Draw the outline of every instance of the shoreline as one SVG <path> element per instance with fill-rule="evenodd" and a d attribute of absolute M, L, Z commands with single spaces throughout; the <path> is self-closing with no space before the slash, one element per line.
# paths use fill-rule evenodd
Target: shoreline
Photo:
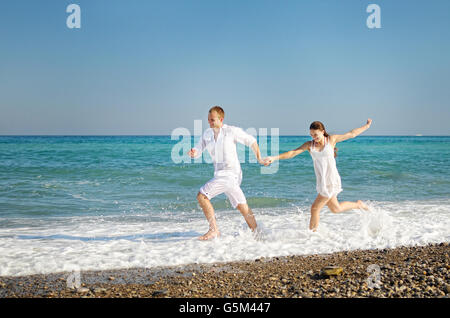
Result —
<path fill-rule="evenodd" d="M 446 242 L 421 246 L 408 246 L 393 248 L 346 251 L 324 254 L 262 258 L 250 261 L 240 261 L 206 264 L 191 264 L 179 266 L 92 271 L 81 271 L 78 276 L 71 272 L 66 272 L 20 276 L 0 276 L 0 298 L 127 298 L 131 297 L 146 298 L 216 298 L 230 297 L 235 298 L 311 298 L 398 297 L 431 298 L 450 297 L 450 244 Z M 325 266 L 335 266 L 341 273 L 336 276 L 328 276 L 321 271 Z"/>

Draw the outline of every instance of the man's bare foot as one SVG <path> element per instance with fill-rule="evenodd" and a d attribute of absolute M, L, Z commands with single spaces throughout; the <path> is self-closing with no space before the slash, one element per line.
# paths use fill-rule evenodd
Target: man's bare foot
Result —
<path fill-rule="evenodd" d="M 258 227 L 254 229 L 251 229 L 254 239 L 258 241 L 263 241 L 264 239 L 264 234 L 262 230 Z"/>
<path fill-rule="evenodd" d="M 369 210 L 369 207 L 364 203 L 362 202 L 364 201 L 358 200 L 357 202 L 359 206 L 359 208 L 367 211 Z"/>
<path fill-rule="evenodd" d="M 220 232 L 217 230 L 210 230 L 205 234 L 203 235 L 198 238 L 200 240 L 208 240 L 216 238 L 220 236 Z"/>

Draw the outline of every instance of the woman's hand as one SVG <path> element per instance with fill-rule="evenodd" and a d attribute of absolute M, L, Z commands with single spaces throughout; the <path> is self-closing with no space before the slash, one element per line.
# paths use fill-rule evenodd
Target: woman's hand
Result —
<path fill-rule="evenodd" d="M 275 161 L 275 158 L 273 156 L 269 156 L 265 158 L 263 158 L 263 162 L 264 166 L 268 166 L 269 165 Z"/>
<path fill-rule="evenodd" d="M 367 121 L 367 124 L 366 124 L 368 127 L 368 129 L 371 125 L 372 121 L 373 120 L 369 118 Z"/>
<path fill-rule="evenodd" d="M 265 165 L 265 163 L 264 158 L 259 158 L 261 159 L 257 159 L 259 164 L 264 165 Z"/>

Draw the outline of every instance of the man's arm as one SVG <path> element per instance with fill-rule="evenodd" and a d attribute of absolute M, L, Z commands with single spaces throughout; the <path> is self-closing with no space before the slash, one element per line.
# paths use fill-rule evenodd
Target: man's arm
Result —
<path fill-rule="evenodd" d="M 232 129 L 235 139 L 235 141 L 245 145 L 249 147 L 253 147 L 251 146 L 257 141 L 256 138 L 251 135 L 243 130 L 242 128 L 236 127 L 232 127 Z"/>
<path fill-rule="evenodd" d="M 263 163 L 262 159 L 259 146 L 257 142 L 256 138 L 244 131 L 242 128 L 234 127 L 233 131 L 235 135 L 236 141 L 237 142 L 241 143 L 251 148 L 260 164 L 265 164 Z"/>
<path fill-rule="evenodd" d="M 255 155 L 257 159 L 260 164 L 264 165 L 264 161 L 262 159 L 259 146 L 257 142 L 255 141 L 251 146 L 251 148 Z"/>
<path fill-rule="evenodd" d="M 203 134 L 200 139 L 197 143 L 197 145 L 188 152 L 188 155 L 192 158 L 196 158 L 201 155 L 201 153 L 205 150 L 206 146 L 206 142 Z"/>

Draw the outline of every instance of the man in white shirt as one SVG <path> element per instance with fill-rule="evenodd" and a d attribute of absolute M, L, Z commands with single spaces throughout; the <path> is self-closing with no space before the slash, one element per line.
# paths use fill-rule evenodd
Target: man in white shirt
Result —
<path fill-rule="evenodd" d="M 242 179 L 242 173 L 236 149 L 236 143 L 238 142 L 252 148 L 259 163 L 264 165 L 261 156 L 259 147 L 255 138 L 238 127 L 230 126 L 223 123 L 224 117 L 224 112 L 222 108 L 218 106 L 214 106 L 209 110 L 208 117 L 210 128 L 206 130 L 199 141 L 196 146 L 189 151 L 189 156 L 196 159 L 206 148 L 212 159 L 215 168 L 214 177 L 201 187 L 197 197 L 199 203 L 209 223 L 209 231 L 198 238 L 202 240 L 208 240 L 216 237 L 220 235 L 216 222 L 214 213 L 214 209 L 210 201 L 214 197 L 222 193 L 225 193 L 233 207 L 238 209 L 244 217 L 251 230 L 255 231 L 257 227 L 256 221 L 252 212 L 240 187 Z"/>

